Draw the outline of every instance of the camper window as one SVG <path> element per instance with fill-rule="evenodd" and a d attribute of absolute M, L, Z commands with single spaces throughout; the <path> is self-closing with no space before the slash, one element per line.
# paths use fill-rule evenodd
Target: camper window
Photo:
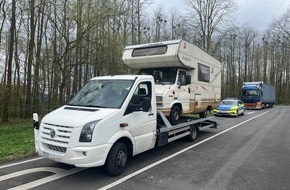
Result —
<path fill-rule="evenodd" d="M 207 66 L 200 63 L 198 63 L 198 81 L 207 82 L 209 83 L 210 79 L 210 67 Z"/>
<path fill-rule="evenodd" d="M 165 46 L 160 46 L 150 47 L 134 49 L 132 53 L 132 57 L 145 56 L 154 55 L 158 55 L 165 54 L 167 51 L 167 46 L 163 45 Z"/>

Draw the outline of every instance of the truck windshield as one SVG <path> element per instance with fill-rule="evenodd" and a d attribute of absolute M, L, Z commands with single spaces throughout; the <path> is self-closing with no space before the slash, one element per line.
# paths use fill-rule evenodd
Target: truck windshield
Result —
<path fill-rule="evenodd" d="M 155 82 L 160 84 L 167 85 L 175 84 L 177 73 L 177 69 L 175 68 L 151 68 L 149 69 L 141 69 L 139 73 L 141 75 L 152 75 L 154 78 Z"/>
<path fill-rule="evenodd" d="M 255 90 L 251 89 L 252 90 L 243 90 L 242 93 L 242 97 L 246 97 L 253 96 L 251 97 L 256 96 L 260 96 L 260 91 L 259 90 Z"/>
<path fill-rule="evenodd" d="M 77 106 L 93 107 L 110 108 L 120 108 L 133 84 L 134 80 L 90 80 L 68 103 L 68 105 Z"/>

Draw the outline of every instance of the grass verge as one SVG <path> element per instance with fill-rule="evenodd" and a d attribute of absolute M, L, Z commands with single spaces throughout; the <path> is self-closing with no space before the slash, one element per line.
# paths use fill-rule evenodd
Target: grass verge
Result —
<path fill-rule="evenodd" d="M 34 155 L 35 154 L 34 141 L 34 134 L 32 120 L 30 119 L 26 119 L 24 120 L 19 120 L 11 122 L 7 124 L 0 124 L 0 163 L 7 161 L 9 161 L 23 158 Z"/>

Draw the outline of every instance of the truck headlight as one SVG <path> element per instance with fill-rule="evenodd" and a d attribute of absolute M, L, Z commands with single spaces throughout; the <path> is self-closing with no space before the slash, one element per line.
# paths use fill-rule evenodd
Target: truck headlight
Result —
<path fill-rule="evenodd" d="M 96 125 L 100 120 L 95 120 L 97 121 L 93 121 L 88 123 L 83 126 L 82 130 L 80 135 L 79 142 L 91 142 L 93 136 L 93 132 Z"/>

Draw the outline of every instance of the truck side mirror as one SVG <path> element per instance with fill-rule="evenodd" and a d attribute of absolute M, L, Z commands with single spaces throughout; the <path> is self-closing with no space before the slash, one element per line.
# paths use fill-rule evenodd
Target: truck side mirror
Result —
<path fill-rule="evenodd" d="M 191 75 L 186 75 L 186 82 L 187 86 L 189 84 L 191 84 Z"/>

